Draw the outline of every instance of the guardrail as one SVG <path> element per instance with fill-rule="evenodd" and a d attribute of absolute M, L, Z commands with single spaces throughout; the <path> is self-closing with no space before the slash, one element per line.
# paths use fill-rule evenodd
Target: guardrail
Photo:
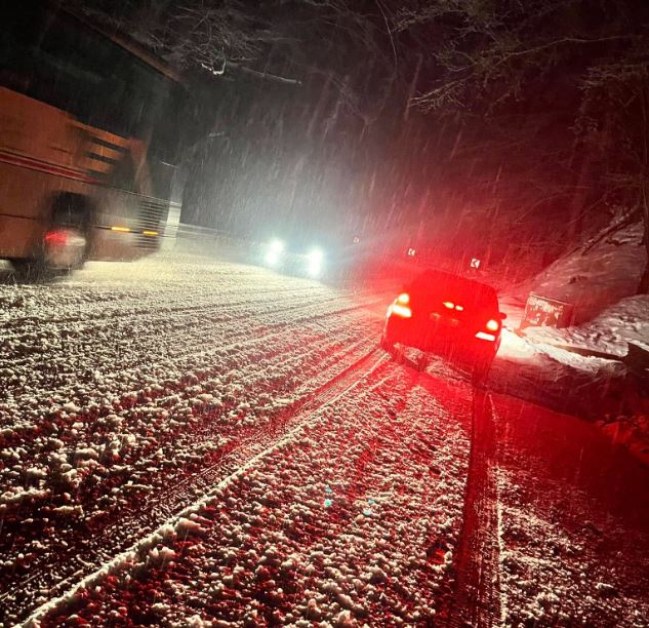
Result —
<path fill-rule="evenodd" d="M 223 232 L 219 230 L 195 225 L 180 223 L 177 228 L 176 233 L 176 238 L 182 239 L 183 238 L 205 238 L 222 236 Z"/>
<path fill-rule="evenodd" d="M 173 234 L 166 234 L 162 245 L 163 249 L 219 257 L 224 257 L 235 260 L 249 259 L 252 249 L 258 244 L 252 241 L 235 237 L 217 229 L 181 223 L 175 229 Z"/>

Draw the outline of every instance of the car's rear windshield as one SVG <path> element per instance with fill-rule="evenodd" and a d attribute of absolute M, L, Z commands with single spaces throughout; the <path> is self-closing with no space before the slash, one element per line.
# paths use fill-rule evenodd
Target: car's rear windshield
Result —
<path fill-rule="evenodd" d="M 485 309 L 497 311 L 498 307 L 496 292 L 492 287 L 482 283 L 456 275 L 437 271 L 428 271 L 417 277 L 411 286 L 412 295 L 419 298 L 423 298 L 427 301 L 451 301 L 467 310 L 476 310 Z"/>

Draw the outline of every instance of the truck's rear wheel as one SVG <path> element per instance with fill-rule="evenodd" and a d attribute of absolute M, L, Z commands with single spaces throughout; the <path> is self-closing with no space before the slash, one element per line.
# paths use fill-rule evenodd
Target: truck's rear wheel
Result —
<path fill-rule="evenodd" d="M 12 259 L 11 263 L 19 278 L 25 281 L 48 281 L 65 275 L 82 267 L 86 259 L 88 247 L 87 238 L 81 228 L 67 226 L 65 227 L 54 227 L 45 233 L 40 248 L 32 258 Z"/>
<path fill-rule="evenodd" d="M 56 274 L 70 272 L 82 267 L 86 259 L 88 243 L 84 230 L 78 226 L 55 226 L 46 232 L 43 241 L 41 259 L 44 269 Z"/>
<path fill-rule="evenodd" d="M 81 268 L 85 263 L 89 249 L 89 235 L 93 212 L 88 200 L 83 196 L 72 194 L 63 194 L 53 202 L 50 225 L 43 237 L 42 247 L 39 255 L 42 265 L 49 271 L 55 273 L 67 273 Z"/>
<path fill-rule="evenodd" d="M 29 281 L 46 281 L 69 273 L 82 267 L 86 260 L 89 249 L 89 229 L 91 212 L 84 198 L 76 195 L 62 195 L 54 201 L 49 226 L 38 243 L 34 246 L 31 257 L 12 260 L 12 264 L 20 278 Z"/>

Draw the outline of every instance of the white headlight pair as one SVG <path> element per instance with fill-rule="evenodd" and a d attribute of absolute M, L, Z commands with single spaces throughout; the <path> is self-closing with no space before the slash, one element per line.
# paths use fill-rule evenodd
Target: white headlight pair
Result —
<path fill-rule="evenodd" d="M 322 273 L 325 258 L 324 253 L 320 248 L 315 247 L 309 250 L 304 257 L 300 256 L 307 263 L 304 269 L 309 276 L 316 277 Z M 279 239 L 275 239 L 268 244 L 265 256 L 265 261 L 269 266 L 274 267 L 278 266 L 281 262 L 285 254 L 285 243 Z"/>

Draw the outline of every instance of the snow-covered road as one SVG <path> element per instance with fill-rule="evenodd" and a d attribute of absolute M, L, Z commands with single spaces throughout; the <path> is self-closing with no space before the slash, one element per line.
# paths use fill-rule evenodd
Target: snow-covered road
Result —
<path fill-rule="evenodd" d="M 368 290 L 354 293 L 252 267 L 176 254 L 128 265 L 96 263 L 66 281 L 47 286 L 14 286 L 8 277 L 0 290 L 0 624 L 82 625 L 429 625 L 468 621 L 523 624 L 648 625 L 649 549 L 647 507 L 619 511 L 604 498 L 611 490 L 649 502 L 647 474 L 585 423 L 510 398 L 473 391 L 465 375 L 433 359 L 426 373 L 393 362 L 376 347 L 387 297 Z M 547 439 L 533 437 L 521 425 L 571 434 L 547 453 Z M 596 464 L 582 465 L 573 449 L 590 460 L 592 450 L 614 470 L 590 483 Z"/>

